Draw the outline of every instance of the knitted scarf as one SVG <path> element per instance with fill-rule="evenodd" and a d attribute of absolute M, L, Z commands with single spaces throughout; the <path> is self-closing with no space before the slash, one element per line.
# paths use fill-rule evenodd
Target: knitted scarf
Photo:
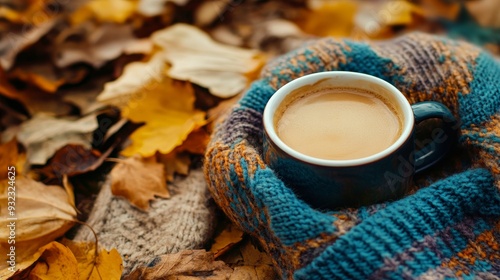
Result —
<path fill-rule="evenodd" d="M 365 43 L 327 38 L 314 41 L 271 62 L 264 69 L 259 80 L 253 83 L 246 93 L 225 119 L 216 128 L 206 154 L 204 169 L 209 188 L 216 202 L 229 218 L 247 233 L 258 239 L 267 252 L 273 257 L 275 264 L 284 279 L 391 279 L 498 278 L 500 272 L 500 63 L 482 49 L 467 43 L 420 33 L 414 33 L 388 41 Z M 296 78 L 320 71 L 351 71 L 364 73 L 381 78 L 397 87 L 411 103 L 433 100 L 446 104 L 461 122 L 461 135 L 455 153 L 431 171 L 416 177 L 414 190 L 399 200 L 365 207 L 327 212 L 313 209 L 293 193 L 262 160 L 262 114 L 267 101 L 277 89 Z"/>

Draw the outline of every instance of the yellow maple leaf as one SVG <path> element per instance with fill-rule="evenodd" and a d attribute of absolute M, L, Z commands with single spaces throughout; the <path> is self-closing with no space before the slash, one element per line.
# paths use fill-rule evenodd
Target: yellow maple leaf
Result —
<path fill-rule="evenodd" d="M 57 242 L 52 242 L 45 246 L 46 247 L 34 266 L 29 275 L 28 279 L 53 280 L 78 279 L 78 271 L 77 260 L 69 248 Z"/>
<path fill-rule="evenodd" d="M 116 279 L 120 279 L 123 269 L 121 256 L 115 248 L 110 251 L 102 250 L 96 255 L 96 248 L 95 243 L 87 242 L 76 242 L 65 239 L 61 242 L 69 248 L 74 255 L 77 261 L 78 271 L 80 280 L 96 280 L 107 279 L 111 280 Z"/>
<path fill-rule="evenodd" d="M 133 98 L 129 103 L 122 111 L 124 117 L 135 122 L 145 122 L 145 125 L 136 130 L 130 137 L 132 144 L 122 151 L 122 155 L 127 156 L 131 156 L 135 154 L 139 154 L 144 157 L 149 157 L 154 155 L 158 151 L 164 154 L 168 154 L 177 146 L 183 143 L 191 131 L 197 129 L 205 124 L 205 113 L 194 108 L 195 95 L 191 84 L 184 82 L 176 81 L 164 76 L 160 81 L 146 88 L 151 90 L 143 90 L 143 98 L 135 100 Z"/>
<path fill-rule="evenodd" d="M 337 0 L 333 1 L 322 1 L 308 13 L 306 13 L 303 19 L 298 21 L 298 24 L 305 33 L 321 36 L 327 36 L 346 37 L 350 35 L 354 27 L 354 20 L 358 7 L 357 3 L 355 1 L 343 0 Z"/>
<path fill-rule="evenodd" d="M 121 256 L 115 248 L 110 251 L 102 250 L 96 255 L 95 243 L 79 242 L 75 242 L 65 239 L 61 243 L 54 241 L 41 247 L 33 255 L 16 265 L 17 270 L 12 276 L 7 279 L 12 280 L 24 279 L 57 280 L 75 279 L 86 280 L 98 280 L 105 279 L 114 280 L 120 279 L 123 269 Z M 6 276 L 5 274 L 1 274 L 0 276 Z"/>

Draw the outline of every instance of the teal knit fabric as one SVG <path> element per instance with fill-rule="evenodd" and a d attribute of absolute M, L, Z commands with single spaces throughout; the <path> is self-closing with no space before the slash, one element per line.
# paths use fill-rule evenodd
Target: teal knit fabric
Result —
<path fill-rule="evenodd" d="M 500 277 L 500 64 L 486 52 L 470 44 L 421 33 L 413 33 L 393 40 L 371 43 L 364 43 L 326 38 L 308 44 L 269 63 L 226 119 L 217 126 L 206 154 L 204 169 L 209 188 L 215 200 L 228 217 L 246 232 L 258 239 L 271 256 L 284 279 L 467 279 Z M 433 170 L 417 177 L 413 191 L 399 200 L 360 208 L 326 212 L 313 209 L 293 193 L 262 160 L 262 114 L 267 101 L 281 86 L 298 77 L 321 71 L 351 71 L 369 74 L 385 80 L 397 87 L 411 103 L 428 100 L 445 103 L 462 123 L 458 150 Z"/>

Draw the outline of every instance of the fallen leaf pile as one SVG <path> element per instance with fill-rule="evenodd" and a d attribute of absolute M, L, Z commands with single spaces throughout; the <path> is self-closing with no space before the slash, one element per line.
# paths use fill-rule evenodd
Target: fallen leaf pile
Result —
<path fill-rule="evenodd" d="M 460 37 L 484 46 L 493 52 L 500 53 L 498 0 L 455 1 L 433 0 L 382 0 L 378 1 L 322 0 L 231 1 L 227 0 L 87 0 L 69 1 L 51 0 L 7 0 L 0 3 L 0 240 L 3 259 L 9 250 L 8 209 L 10 179 L 6 169 L 14 167 L 16 171 L 16 271 L 11 271 L 4 260 L 0 265 L 0 279 L 120 279 L 122 270 L 120 253 L 115 250 L 105 251 L 93 244 L 79 244 L 62 238 L 73 226 L 84 222 L 97 192 L 100 181 L 110 176 L 113 195 L 123 197 L 139 211 L 147 211 L 152 200 L 170 198 L 169 185 L 177 175 L 188 176 L 190 168 L 199 164 L 217 119 L 224 115 L 254 80 L 265 63 L 275 57 L 319 36 L 348 37 L 357 40 L 382 39 L 417 30 Z M 131 276 L 146 279 L 196 277 L 202 275 L 207 279 L 272 279 L 276 276 L 268 257 L 234 226 L 228 224 L 212 241 L 211 251 L 187 251 L 159 257 L 153 266 L 136 269 Z"/>

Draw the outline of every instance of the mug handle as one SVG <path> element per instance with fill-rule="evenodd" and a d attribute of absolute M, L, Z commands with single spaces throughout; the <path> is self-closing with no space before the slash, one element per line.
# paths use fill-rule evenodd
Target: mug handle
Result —
<path fill-rule="evenodd" d="M 411 106 L 414 113 L 416 125 L 427 119 L 435 118 L 442 119 L 444 123 L 444 127 L 434 129 L 431 134 L 432 140 L 423 147 L 422 149 L 415 153 L 415 173 L 420 172 L 432 166 L 445 156 L 454 146 L 457 143 L 460 124 L 447 107 L 439 102 L 431 101 L 425 101 L 414 104 Z"/>

